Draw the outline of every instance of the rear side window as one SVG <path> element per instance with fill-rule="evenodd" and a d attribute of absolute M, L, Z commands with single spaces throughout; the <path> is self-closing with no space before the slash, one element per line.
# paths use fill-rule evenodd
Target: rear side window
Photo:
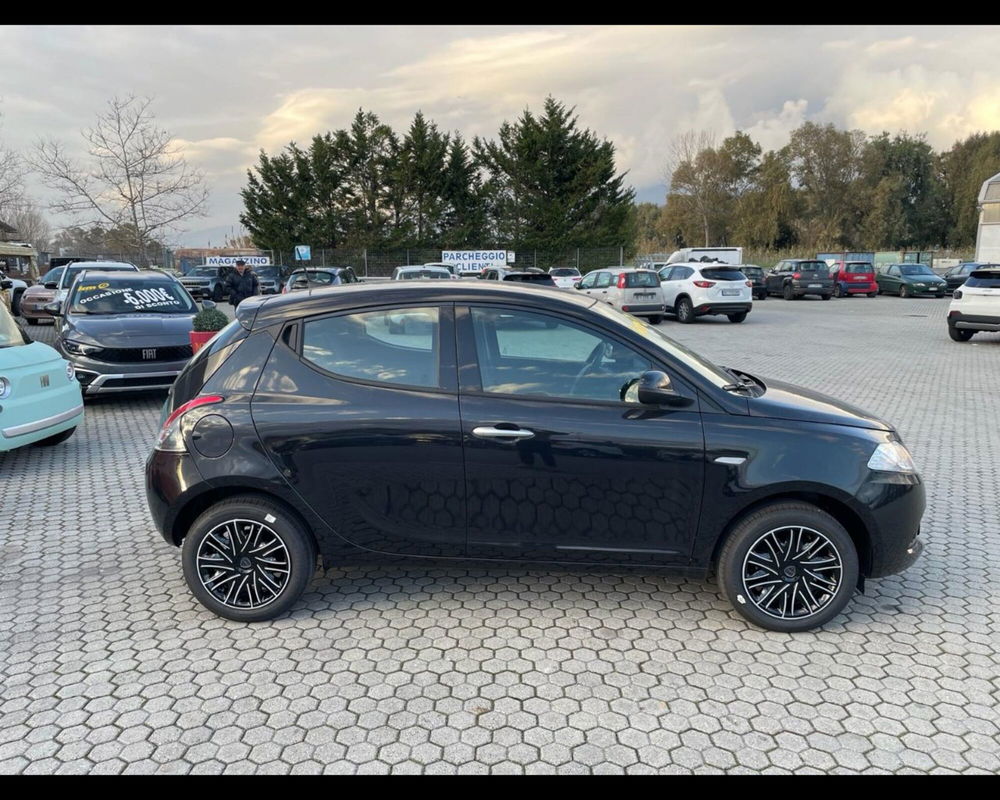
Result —
<path fill-rule="evenodd" d="M 626 280 L 625 284 L 627 288 L 647 288 L 649 287 L 658 288 L 660 284 L 659 276 L 654 272 L 651 271 L 647 272 L 641 272 L 625 273 Z"/>
<path fill-rule="evenodd" d="M 1000 272 L 994 271 L 990 272 L 980 271 L 973 271 L 963 286 L 966 288 L 972 288 L 976 287 L 983 288 L 1000 288 Z"/>
<path fill-rule="evenodd" d="M 302 356 L 306 361 L 328 372 L 345 377 L 383 383 L 424 387 L 439 387 L 440 341 L 439 309 L 435 307 L 383 310 L 330 317 L 308 321 L 304 324 Z"/>
<path fill-rule="evenodd" d="M 730 268 L 702 268 L 701 273 L 703 277 L 709 280 L 720 281 L 742 281 L 746 279 L 745 275 L 739 270 Z"/>

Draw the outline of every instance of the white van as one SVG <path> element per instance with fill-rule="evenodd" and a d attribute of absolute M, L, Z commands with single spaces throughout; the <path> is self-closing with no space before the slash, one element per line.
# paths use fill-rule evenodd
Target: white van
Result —
<path fill-rule="evenodd" d="M 651 324 L 658 324 L 662 321 L 664 312 L 663 294 L 658 274 L 654 270 L 619 267 L 611 267 L 590 272 L 579 282 L 574 285 L 576 289 L 598 300 L 608 303 L 623 312 L 647 318 Z"/>

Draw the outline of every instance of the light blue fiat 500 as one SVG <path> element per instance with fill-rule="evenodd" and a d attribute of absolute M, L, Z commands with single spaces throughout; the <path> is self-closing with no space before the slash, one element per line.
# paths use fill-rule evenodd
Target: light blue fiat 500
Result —
<path fill-rule="evenodd" d="M 84 411 L 81 390 L 72 366 L 51 347 L 41 342 L 33 342 L 16 323 L 5 305 L 0 302 L 0 453 L 30 444 L 46 446 L 58 444 L 69 438 L 82 420 Z"/>

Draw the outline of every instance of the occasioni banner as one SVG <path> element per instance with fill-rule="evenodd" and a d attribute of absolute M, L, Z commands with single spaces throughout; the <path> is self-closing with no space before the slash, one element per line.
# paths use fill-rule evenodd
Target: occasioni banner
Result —
<path fill-rule="evenodd" d="M 442 262 L 448 264 L 455 264 L 460 271 L 479 271 L 492 267 L 504 266 L 515 261 L 515 255 L 514 251 L 498 250 L 456 250 L 454 251 L 442 251 Z"/>

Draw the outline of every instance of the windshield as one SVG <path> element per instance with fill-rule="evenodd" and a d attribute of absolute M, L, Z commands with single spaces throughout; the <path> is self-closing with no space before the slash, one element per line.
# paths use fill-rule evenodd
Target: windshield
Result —
<path fill-rule="evenodd" d="M 902 265 L 900 269 L 903 275 L 911 276 L 926 275 L 933 276 L 934 274 L 932 270 L 927 266 L 922 264 L 916 264 L 914 265 Z"/>
<path fill-rule="evenodd" d="M 704 278 L 708 280 L 719 281 L 745 281 L 746 277 L 740 270 L 732 268 L 702 268 L 701 273 Z"/>
<path fill-rule="evenodd" d="M 763 272 L 762 268 L 758 267 L 744 267 L 746 266 L 740 268 L 740 271 L 744 274 L 749 277 L 763 277 Z"/>
<path fill-rule="evenodd" d="M 185 274 L 189 277 L 215 277 L 217 273 L 217 268 L 213 267 L 197 267 L 190 270 Z"/>
<path fill-rule="evenodd" d="M 827 274 L 829 269 L 827 264 L 822 261 L 804 261 L 793 264 L 794 270 L 802 272 L 813 272 Z"/>
<path fill-rule="evenodd" d="M 874 271 L 870 263 L 861 262 L 859 263 L 848 263 L 843 270 L 847 273 L 870 273 Z"/>
<path fill-rule="evenodd" d="M 139 272 L 136 268 L 132 267 L 116 266 L 106 266 L 96 267 L 92 266 L 86 267 L 71 266 L 66 268 L 66 273 L 63 279 L 62 288 L 66 288 L 70 287 L 77 276 L 86 269 L 92 270 L 111 271 L 118 271 Z"/>
<path fill-rule="evenodd" d="M 40 282 L 42 284 L 53 282 L 57 283 L 64 267 L 55 267 L 57 268 L 50 269 L 42 278 Z"/>
<path fill-rule="evenodd" d="M 100 314 L 132 314 L 137 313 L 192 314 L 197 312 L 197 308 L 185 289 L 175 281 L 148 281 L 133 278 L 96 281 L 81 281 L 73 288 L 68 307 L 71 313 Z"/>
<path fill-rule="evenodd" d="M 280 271 L 278 267 L 274 266 L 259 266 L 254 268 L 254 270 L 258 275 L 260 277 L 271 279 L 280 277 Z"/>
<path fill-rule="evenodd" d="M 0 348 L 6 348 L 26 344 L 25 337 L 12 316 L 7 309 L 5 303 L 0 303 Z"/>
<path fill-rule="evenodd" d="M 450 279 L 451 273 L 446 270 L 428 269 L 426 270 L 413 270 L 400 272 L 398 277 L 402 280 L 421 279 Z"/>
<path fill-rule="evenodd" d="M 641 335 L 691 369 L 720 388 L 733 383 L 735 378 L 718 366 L 700 356 L 663 333 L 656 327 L 650 325 L 639 318 L 626 314 L 603 302 L 599 302 L 591 307 L 593 311 L 609 318 L 620 324 L 628 327 Z"/>
<path fill-rule="evenodd" d="M 549 274 L 554 277 L 566 277 L 579 276 L 580 274 L 579 270 L 572 268 L 554 268 L 549 270 Z"/>

